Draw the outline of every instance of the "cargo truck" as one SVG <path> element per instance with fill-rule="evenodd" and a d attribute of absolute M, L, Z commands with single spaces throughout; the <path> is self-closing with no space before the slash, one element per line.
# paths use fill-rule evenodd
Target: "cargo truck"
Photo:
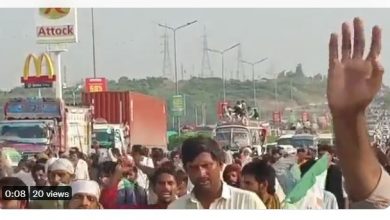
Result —
<path fill-rule="evenodd" d="M 82 95 L 82 101 L 83 105 L 92 107 L 94 120 L 100 118 L 107 120 L 107 124 L 119 124 L 123 125 L 127 124 L 128 128 L 128 134 L 125 135 L 127 140 L 127 146 L 132 146 L 138 144 L 151 148 L 155 147 L 165 149 L 167 148 L 167 139 L 166 135 L 167 129 L 167 118 L 166 105 L 165 101 L 155 97 L 134 92 L 120 92 L 110 91 L 108 92 L 99 92 L 87 93 L 85 91 Z"/>
<path fill-rule="evenodd" d="M 16 98 L 8 100 L 4 107 L 4 120 L 0 121 L 0 148 L 5 147 L 11 147 L 19 151 L 24 156 L 30 157 L 37 153 L 43 152 L 49 149 L 59 154 L 68 152 L 70 147 L 76 147 L 82 152 L 88 154 L 90 149 L 92 134 L 92 119 L 91 114 L 92 112 L 90 108 L 66 106 L 62 100 L 49 98 Z"/>

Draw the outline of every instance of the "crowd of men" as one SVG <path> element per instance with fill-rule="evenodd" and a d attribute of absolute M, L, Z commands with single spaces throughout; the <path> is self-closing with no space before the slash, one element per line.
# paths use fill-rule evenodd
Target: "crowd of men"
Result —
<path fill-rule="evenodd" d="M 290 162 L 289 170 L 297 169 L 302 177 L 314 166 L 317 160 L 326 155 L 329 159 L 326 181 L 323 190 L 322 209 L 353 208 L 387 208 L 390 204 L 390 188 L 389 159 L 386 155 L 379 156 L 379 151 L 370 145 L 365 116 L 365 110 L 374 97 L 382 84 L 383 69 L 378 60 L 381 46 L 381 30 L 377 27 L 373 27 L 371 48 L 367 58 L 363 59 L 365 41 L 362 21 L 356 17 L 354 21 L 354 39 L 352 44 L 350 27 L 345 23 L 342 27 L 342 50 L 339 57 L 338 37 L 335 33 L 331 35 L 329 46 L 329 71 L 327 97 L 333 120 L 333 125 L 337 146 L 319 146 L 317 151 L 313 149 L 299 149 L 296 154 L 288 154 L 280 149 L 276 149 L 270 153 L 256 158 L 251 157 L 251 150 L 246 148 L 229 158 L 229 152 L 223 149 L 213 139 L 205 137 L 192 137 L 184 141 L 179 151 L 167 155 L 160 149 L 149 149 L 139 145 L 132 146 L 128 152 L 121 152 L 115 149 L 111 150 L 111 160 L 103 160 L 98 152 L 102 150 L 96 142 L 92 148 L 96 151 L 91 155 L 85 156 L 79 152 L 77 148 L 72 148 L 68 155 L 58 158 L 50 152 L 38 154 L 33 160 L 22 160 L 14 173 L 1 161 L 0 191 L 3 186 L 23 186 L 27 185 L 48 186 L 72 186 L 72 198 L 68 201 L 62 200 L 50 201 L 6 200 L 0 197 L 0 208 L 32 208 L 59 209 L 63 208 L 106 209 L 279 209 L 284 207 L 283 202 L 289 189 L 294 187 L 288 177 L 279 174 L 281 163 L 286 164 Z"/>

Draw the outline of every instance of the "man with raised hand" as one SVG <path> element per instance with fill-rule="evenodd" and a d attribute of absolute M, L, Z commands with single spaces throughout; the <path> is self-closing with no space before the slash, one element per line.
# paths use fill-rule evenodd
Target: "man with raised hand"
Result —
<path fill-rule="evenodd" d="M 350 199 L 354 202 L 350 207 L 357 208 L 387 208 L 390 204 L 390 177 L 381 166 L 376 158 L 375 154 L 370 145 L 365 115 L 365 110 L 382 86 L 382 77 L 384 70 L 379 61 L 379 57 L 381 49 L 381 29 L 376 25 L 372 30 L 372 38 L 370 50 L 366 59 L 363 58 L 365 45 L 363 23 L 361 19 L 355 18 L 353 24 L 354 29 L 353 46 L 351 40 L 352 36 L 350 27 L 347 23 L 343 23 L 342 28 L 342 33 L 341 60 L 339 56 L 339 51 L 338 38 L 337 34 L 331 34 L 329 45 L 329 66 L 327 90 L 327 96 L 329 105 L 332 115 L 337 149 L 337 153 L 340 159 L 340 164 L 345 178 L 345 182 Z"/>

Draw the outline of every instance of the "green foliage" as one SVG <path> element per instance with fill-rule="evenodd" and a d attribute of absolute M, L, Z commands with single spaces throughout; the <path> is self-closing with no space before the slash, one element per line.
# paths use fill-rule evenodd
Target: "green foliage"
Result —
<path fill-rule="evenodd" d="M 277 87 L 277 93 L 278 103 L 286 106 L 292 107 L 296 105 L 303 105 L 314 102 L 320 102 L 325 100 L 326 79 L 320 80 L 318 75 L 314 78 L 305 76 L 303 72 L 304 69 L 300 63 L 294 71 L 289 71 L 280 73 L 278 79 L 265 79 L 256 81 L 256 89 L 257 103 L 261 103 L 261 106 L 257 106 L 263 114 L 268 115 L 275 110 L 275 87 Z M 221 78 L 202 78 L 194 77 L 188 80 L 183 80 L 179 81 L 179 89 L 180 93 L 185 95 L 186 101 L 186 109 L 185 114 L 181 119 L 182 124 L 195 124 L 196 120 L 196 111 L 198 118 L 198 124 L 202 123 L 202 105 L 206 107 L 205 116 L 206 124 L 212 124 L 216 122 L 217 118 L 216 112 L 217 102 L 223 100 L 222 83 Z M 148 77 L 144 79 L 130 79 L 125 76 L 121 76 L 117 81 L 109 80 L 109 89 L 113 91 L 134 91 L 159 97 L 167 101 L 169 111 L 171 107 L 170 99 L 175 93 L 175 83 L 167 78 L 157 77 Z M 233 104 L 238 100 L 246 100 L 249 107 L 253 105 L 253 81 L 226 80 L 226 89 L 227 101 Z M 35 89 L 25 89 L 22 87 L 18 87 L 9 92 L 0 92 L 0 105 L 2 106 L 7 99 L 11 97 L 37 96 L 39 90 Z M 73 104 L 73 90 L 75 89 L 70 87 L 64 90 L 64 99 L 66 103 Z M 42 89 L 42 96 L 54 97 L 54 89 Z M 80 103 L 82 98 L 79 90 L 75 94 L 76 103 Z M 169 119 L 168 127 L 172 129 L 173 120 L 170 116 Z M 258 76 L 264 76 L 264 74 L 257 73 Z M 271 75 L 276 75 L 272 72 Z"/>

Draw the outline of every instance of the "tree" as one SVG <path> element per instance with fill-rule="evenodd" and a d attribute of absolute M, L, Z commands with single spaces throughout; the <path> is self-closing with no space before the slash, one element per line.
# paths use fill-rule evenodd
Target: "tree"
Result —
<path fill-rule="evenodd" d="M 118 84 L 123 85 L 124 85 L 128 84 L 129 80 L 128 77 L 124 76 L 123 76 L 119 78 L 118 83 Z"/>

